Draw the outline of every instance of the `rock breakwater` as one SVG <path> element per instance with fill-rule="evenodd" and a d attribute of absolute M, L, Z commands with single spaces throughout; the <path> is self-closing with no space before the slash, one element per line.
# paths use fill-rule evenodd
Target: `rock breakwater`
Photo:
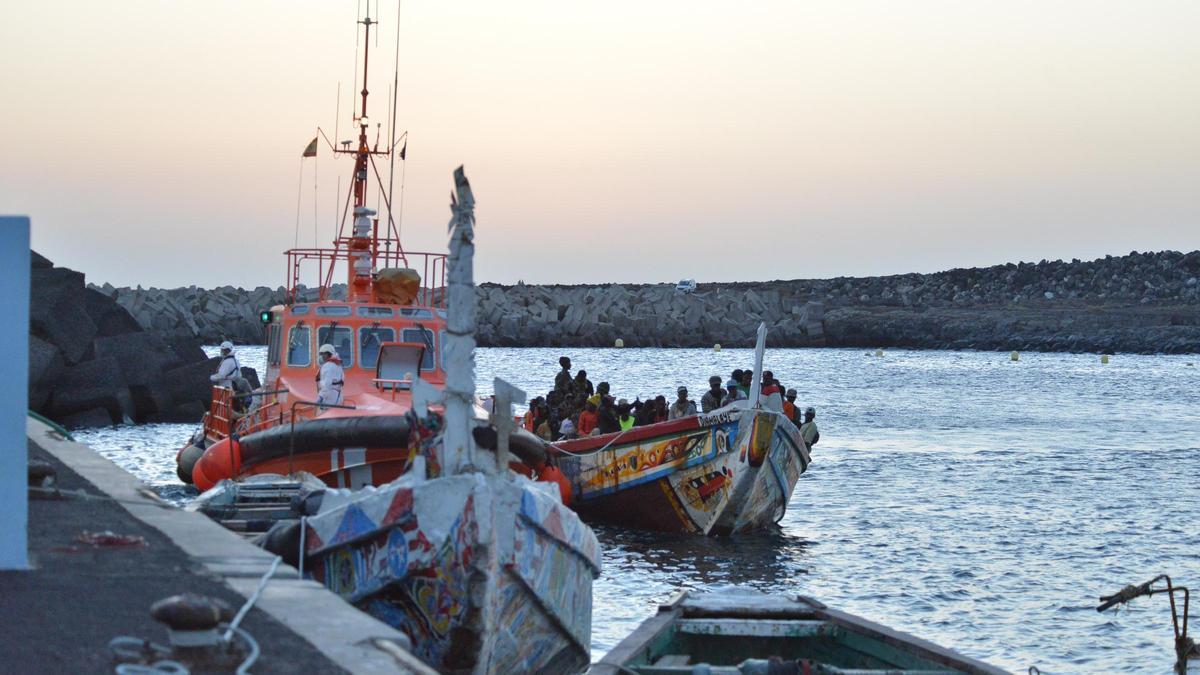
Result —
<path fill-rule="evenodd" d="M 29 408 L 70 427 L 99 426 L 123 422 L 197 422 L 208 408 L 211 386 L 208 377 L 216 368 L 200 347 L 200 341 L 193 335 L 144 327 L 111 297 L 86 286 L 83 273 L 56 266 L 36 253 L 32 253 L 29 351 Z"/>
<path fill-rule="evenodd" d="M 628 347 L 749 346 L 760 320 L 770 326 L 772 346 L 904 347 L 1184 353 L 1200 351 L 1200 252 L 1161 251 L 1090 260 L 1025 262 L 924 274 L 759 282 L 701 283 L 693 293 L 677 292 L 673 285 L 482 285 L 477 288 L 480 315 L 479 342 L 482 346 L 611 346 L 619 337 Z M 251 344 L 263 341 L 258 312 L 285 300 L 284 288 L 153 289 L 104 287 L 93 288 L 118 302 L 145 328 L 213 343 L 226 338 Z M 302 298 L 312 300 L 313 292 L 303 291 Z"/>

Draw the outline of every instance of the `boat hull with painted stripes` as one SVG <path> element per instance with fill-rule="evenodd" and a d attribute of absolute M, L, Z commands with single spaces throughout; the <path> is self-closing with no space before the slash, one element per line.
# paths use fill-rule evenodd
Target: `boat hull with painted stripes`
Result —
<path fill-rule="evenodd" d="M 780 412 L 729 406 L 709 413 L 631 429 L 623 432 L 556 443 L 548 449 L 558 468 L 572 486 L 572 507 L 587 519 L 645 530 L 705 534 L 730 534 L 765 528 L 782 519 L 799 477 L 809 468 L 810 454 L 797 428 Z"/>

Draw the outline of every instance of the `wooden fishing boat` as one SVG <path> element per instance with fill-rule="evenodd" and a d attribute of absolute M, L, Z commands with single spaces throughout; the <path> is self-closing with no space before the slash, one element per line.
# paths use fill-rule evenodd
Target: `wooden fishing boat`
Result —
<path fill-rule="evenodd" d="M 706 594 L 683 593 L 634 630 L 589 671 L 598 675 L 613 673 L 636 673 L 646 675 L 682 675 L 701 671 L 713 675 L 742 675 L 750 673 L 805 673 L 835 675 L 866 675 L 873 673 L 925 675 L 963 673 L 985 675 L 1001 675 L 1005 671 L 918 638 L 828 607 L 812 598 L 768 595 L 746 589 Z"/>
<path fill-rule="evenodd" d="M 589 664 L 593 580 L 600 572 L 599 542 L 589 528 L 559 500 L 555 487 L 518 477 L 484 474 L 455 475 L 426 480 L 412 472 L 383 488 L 358 491 L 327 491 L 318 513 L 305 519 L 304 552 L 307 574 L 362 609 L 409 635 L 415 655 L 439 671 L 491 673 L 578 673 Z"/>
<path fill-rule="evenodd" d="M 679 533 L 732 534 L 768 527 L 782 519 L 800 475 L 807 470 L 812 457 L 796 426 L 781 413 L 768 408 L 754 389 L 750 399 L 701 415 L 677 419 L 615 433 L 548 444 L 544 451 L 550 462 L 539 456 L 525 462 L 525 469 L 541 476 L 539 462 L 553 464 L 570 485 L 571 506 L 586 518 L 633 528 Z M 756 381 L 760 381 L 766 329 L 760 326 L 756 358 Z"/>
<path fill-rule="evenodd" d="M 765 409 L 732 407 L 705 414 L 631 429 L 625 432 L 556 443 L 550 450 L 564 476 L 572 483 L 573 507 L 586 518 L 640 529 L 703 534 L 731 534 L 762 528 L 780 521 L 800 475 L 809 468 L 810 454 L 796 427 L 782 414 Z"/>

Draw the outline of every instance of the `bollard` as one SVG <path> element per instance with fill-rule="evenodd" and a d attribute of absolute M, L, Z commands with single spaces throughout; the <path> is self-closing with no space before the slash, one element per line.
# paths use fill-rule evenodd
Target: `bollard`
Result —
<path fill-rule="evenodd" d="M 721 345 L 720 343 L 716 343 L 713 347 L 713 351 L 716 352 L 720 352 L 721 350 Z"/>
<path fill-rule="evenodd" d="M 1019 360 L 1019 352 L 1015 350 L 1011 352 L 1010 356 L 1010 360 L 1013 362 L 1018 362 Z"/>
<path fill-rule="evenodd" d="M 614 347 L 617 348 L 623 348 L 624 346 L 624 342 L 622 338 L 617 338 L 614 343 Z"/>
<path fill-rule="evenodd" d="M 1110 359 L 1108 354 L 1102 354 L 1100 360 L 1101 364 L 1108 364 Z"/>

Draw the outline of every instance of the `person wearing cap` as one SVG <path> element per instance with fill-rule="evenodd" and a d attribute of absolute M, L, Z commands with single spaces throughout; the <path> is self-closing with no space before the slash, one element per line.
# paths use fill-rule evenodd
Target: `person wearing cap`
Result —
<path fill-rule="evenodd" d="M 725 389 L 725 395 L 722 401 L 722 407 L 727 406 L 738 400 L 743 400 L 747 397 L 743 396 L 738 380 L 731 379 L 726 382 Z"/>
<path fill-rule="evenodd" d="M 797 391 L 793 388 L 787 390 L 783 406 L 783 413 L 792 423 L 799 427 L 801 423 L 795 403 L 797 396 Z"/>
<path fill-rule="evenodd" d="M 317 403 L 323 405 L 339 405 L 342 400 L 342 389 L 344 382 L 344 374 L 340 358 L 332 344 L 322 344 L 318 351 L 321 364 L 316 379 L 318 386 L 318 392 Z"/>
<path fill-rule="evenodd" d="M 799 431 L 807 446 L 811 447 L 819 442 L 819 432 L 815 420 L 816 413 L 814 407 L 806 407 L 804 414 L 805 421 L 800 427 Z"/>
<path fill-rule="evenodd" d="M 695 403 L 688 399 L 688 391 L 686 387 L 682 386 L 677 389 L 677 400 L 671 404 L 668 413 L 668 419 L 672 420 L 697 415 Z"/>
<path fill-rule="evenodd" d="M 722 403 L 725 393 L 722 387 L 722 380 L 720 376 L 714 375 L 709 378 L 710 389 L 702 396 L 701 403 L 701 409 L 703 413 L 708 413 L 718 408 L 722 407 Z"/>
<path fill-rule="evenodd" d="M 221 360 L 216 373 L 210 376 L 210 381 L 218 386 L 227 387 L 231 387 L 234 379 L 241 377 L 240 365 L 236 357 L 233 352 L 233 344 L 229 341 L 223 341 L 220 346 Z"/>

